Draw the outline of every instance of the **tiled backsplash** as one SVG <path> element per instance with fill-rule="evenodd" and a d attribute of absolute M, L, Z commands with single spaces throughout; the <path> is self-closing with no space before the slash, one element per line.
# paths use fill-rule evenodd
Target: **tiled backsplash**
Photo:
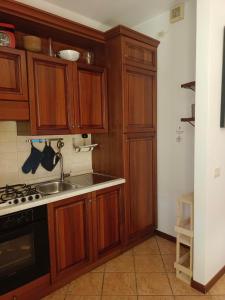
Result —
<path fill-rule="evenodd" d="M 35 174 L 30 173 L 26 174 L 23 173 L 21 167 L 30 154 L 31 145 L 26 141 L 28 137 L 21 136 L 17 136 L 16 122 L 0 122 L 0 187 L 6 184 L 25 183 L 31 183 L 55 178 L 59 178 L 60 172 L 59 163 L 51 173 L 47 171 L 40 165 Z M 65 144 L 62 150 L 64 161 L 64 172 L 66 173 L 71 172 L 72 175 L 81 174 L 92 172 L 92 157 L 91 152 L 76 153 L 73 147 L 73 142 L 74 140 L 76 145 L 81 145 L 83 142 L 81 135 L 65 135 L 67 136 L 62 136 Z M 42 151 L 45 145 L 44 143 L 35 143 L 35 147 Z M 52 142 L 51 144 L 55 151 L 57 151 L 56 142 Z M 91 137 L 89 136 L 86 142 L 90 142 Z"/>

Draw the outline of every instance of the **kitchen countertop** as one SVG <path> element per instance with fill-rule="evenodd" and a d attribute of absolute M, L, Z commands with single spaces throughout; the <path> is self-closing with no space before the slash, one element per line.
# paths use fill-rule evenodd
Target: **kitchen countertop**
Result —
<path fill-rule="evenodd" d="M 113 186 L 119 185 L 125 183 L 125 179 L 121 178 L 118 178 L 102 174 L 92 173 L 82 175 L 74 176 L 65 178 L 65 181 L 75 185 L 78 185 L 79 187 L 75 189 L 58 193 L 57 194 L 42 196 L 42 199 L 33 200 L 32 202 L 28 202 L 20 204 L 13 204 L 10 206 L 0 208 L 0 216 L 5 215 L 19 211 L 39 206 L 47 204 L 68 198 L 84 194 Z M 55 180 L 50 180 L 53 181 Z"/>

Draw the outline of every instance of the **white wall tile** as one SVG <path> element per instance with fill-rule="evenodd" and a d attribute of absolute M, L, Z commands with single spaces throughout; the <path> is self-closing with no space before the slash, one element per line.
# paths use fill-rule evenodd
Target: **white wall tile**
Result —
<path fill-rule="evenodd" d="M 22 166 L 30 154 L 31 146 L 27 141 L 27 139 L 36 137 L 17 136 L 16 122 L 0 122 L 0 186 L 3 186 L 7 184 L 40 182 L 41 181 L 54 179 L 60 177 L 60 168 L 59 163 L 52 172 L 46 171 L 40 164 L 35 174 L 30 173 L 26 174 L 22 172 Z M 64 162 L 64 172 L 67 173 L 69 172 L 73 175 L 83 174 L 85 173 L 92 172 L 92 157 L 91 152 L 83 153 L 76 153 L 72 144 L 79 145 L 83 145 L 83 140 L 81 135 L 68 135 L 66 136 L 44 136 L 40 138 L 63 137 L 64 145 L 62 151 Z M 35 147 L 42 151 L 45 145 L 44 143 L 41 144 L 35 143 Z M 52 142 L 51 144 L 56 153 L 57 151 L 56 142 Z M 91 143 L 91 136 L 89 135 L 86 143 Z"/>

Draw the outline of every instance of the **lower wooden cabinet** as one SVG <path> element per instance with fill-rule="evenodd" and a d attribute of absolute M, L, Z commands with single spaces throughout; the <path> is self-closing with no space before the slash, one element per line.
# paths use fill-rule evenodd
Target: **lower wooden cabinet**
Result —
<path fill-rule="evenodd" d="M 123 207 L 121 195 L 121 186 L 113 187 L 59 201 L 48 205 L 49 230 L 51 267 L 51 276 L 53 282 L 63 280 L 68 276 L 72 276 L 76 277 L 77 274 L 81 274 L 83 270 L 96 263 L 100 259 L 109 255 L 110 256 L 122 246 L 123 226 L 123 222 L 122 213 Z"/>
<path fill-rule="evenodd" d="M 131 134 L 125 136 L 125 177 L 127 181 L 125 191 L 125 201 L 126 223 L 126 238 L 128 243 L 139 239 L 154 232 L 156 224 L 156 150 L 156 139 L 154 135 L 147 133 L 143 133 L 141 134 Z"/>
<path fill-rule="evenodd" d="M 95 247 L 94 245 L 96 259 L 98 259 L 108 255 L 113 252 L 121 246 L 123 237 L 123 218 L 122 214 L 123 210 L 123 204 L 121 200 L 121 191 L 120 187 L 113 187 L 98 191 L 93 198 L 93 202 L 92 206 L 93 212 L 93 223 L 95 231 L 94 235 L 94 239 Z"/>
<path fill-rule="evenodd" d="M 52 280 L 60 279 L 68 274 L 78 271 L 92 262 L 93 258 L 92 251 L 92 231 L 91 208 L 91 194 L 87 194 L 78 196 L 49 204 L 48 208 L 49 228 L 50 249 L 51 265 L 51 270 Z"/>

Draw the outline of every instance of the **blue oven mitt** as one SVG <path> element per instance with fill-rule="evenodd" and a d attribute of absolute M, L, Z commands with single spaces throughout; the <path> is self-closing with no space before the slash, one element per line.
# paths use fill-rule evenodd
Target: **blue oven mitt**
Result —
<path fill-rule="evenodd" d="M 26 174 L 32 171 L 32 174 L 35 174 L 38 167 L 42 159 L 43 155 L 43 153 L 32 145 L 31 148 L 31 152 L 29 156 L 25 162 L 22 167 L 22 171 Z"/>
<path fill-rule="evenodd" d="M 43 156 L 41 162 L 42 167 L 46 169 L 48 171 L 53 171 L 53 170 L 57 164 L 59 160 L 59 158 L 56 154 L 54 150 L 51 146 L 46 144 L 44 149 L 42 153 L 43 153 Z"/>

